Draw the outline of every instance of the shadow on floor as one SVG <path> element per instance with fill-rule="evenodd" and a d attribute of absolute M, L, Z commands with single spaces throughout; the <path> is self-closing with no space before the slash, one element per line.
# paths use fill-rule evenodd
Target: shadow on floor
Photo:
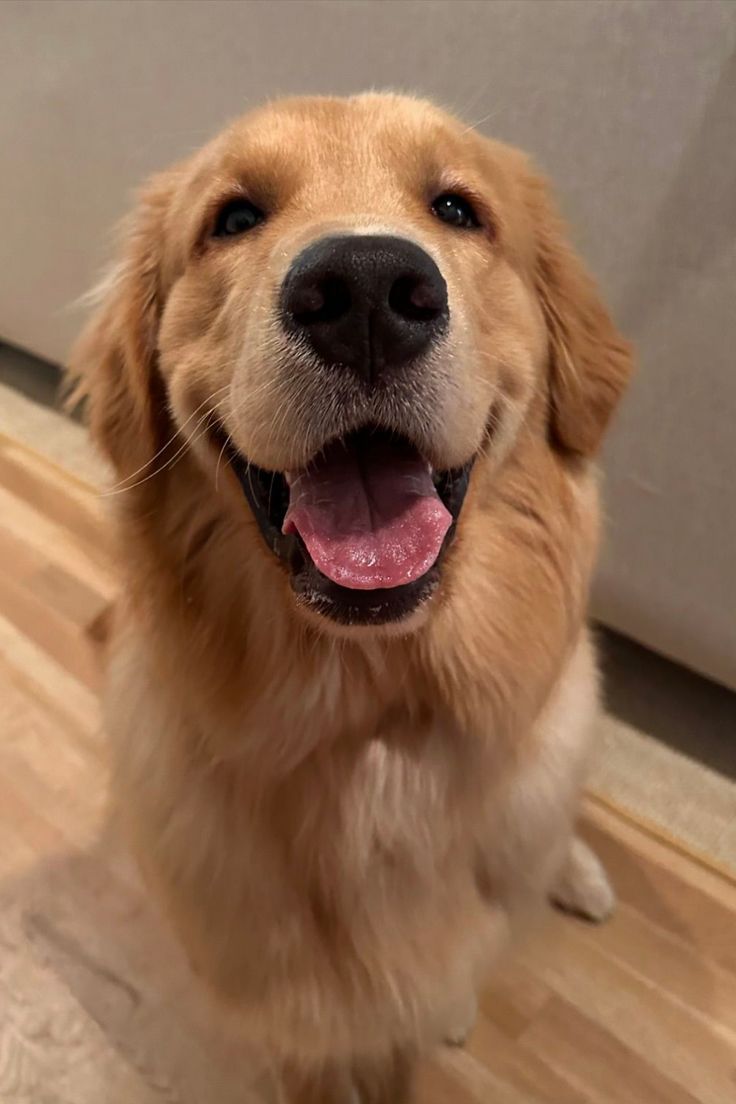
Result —
<path fill-rule="evenodd" d="M 0 343 L 0 382 L 12 388 L 38 404 L 53 408 L 59 408 L 58 398 L 61 381 L 61 371 L 58 366 L 45 361 L 15 347 Z"/>
<path fill-rule="evenodd" d="M 610 712 L 623 721 L 649 734 L 675 750 L 732 779 L 736 779 L 736 694 L 652 652 L 624 637 L 600 627 L 598 633 L 604 675 L 605 699 Z"/>

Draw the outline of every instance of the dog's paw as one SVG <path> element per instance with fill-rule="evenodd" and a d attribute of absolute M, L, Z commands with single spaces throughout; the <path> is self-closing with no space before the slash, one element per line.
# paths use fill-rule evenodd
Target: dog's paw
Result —
<path fill-rule="evenodd" d="M 615 894 L 602 863 L 588 846 L 580 838 L 575 838 L 572 842 L 567 858 L 550 895 L 552 903 L 562 910 L 596 923 L 604 922 L 612 913 L 616 904 Z"/>
<path fill-rule="evenodd" d="M 448 1047 L 463 1047 L 474 1029 L 478 1010 L 477 1000 L 475 994 L 471 992 L 464 1000 L 459 1002 L 451 1008 L 444 1022 L 443 1041 Z"/>

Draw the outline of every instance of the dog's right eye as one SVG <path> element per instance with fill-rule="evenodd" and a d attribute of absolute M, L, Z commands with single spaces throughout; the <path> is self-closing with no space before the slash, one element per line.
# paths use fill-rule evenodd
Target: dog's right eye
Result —
<path fill-rule="evenodd" d="M 217 216 L 213 230 L 213 237 L 220 237 L 238 236 L 251 230 L 265 219 L 265 213 L 249 201 L 243 198 L 238 198 L 230 201 L 222 207 Z"/>
<path fill-rule="evenodd" d="M 430 208 L 436 217 L 454 227 L 462 229 L 469 229 L 476 228 L 480 225 L 478 217 L 470 201 L 460 195 L 453 193 L 443 193 L 433 200 Z"/>

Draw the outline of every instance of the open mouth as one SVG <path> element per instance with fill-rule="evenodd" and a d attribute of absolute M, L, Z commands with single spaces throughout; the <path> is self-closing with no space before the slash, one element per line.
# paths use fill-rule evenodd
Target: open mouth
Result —
<path fill-rule="evenodd" d="M 472 462 L 459 469 L 437 473 L 408 439 L 375 427 L 367 427 L 328 444 L 306 467 L 298 471 L 281 473 L 259 469 L 229 446 L 226 451 L 268 547 L 288 567 L 292 588 L 302 601 L 317 612 L 343 624 L 383 624 L 408 617 L 437 587 L 441 562 L 454 533 L 468 485 Z"/>

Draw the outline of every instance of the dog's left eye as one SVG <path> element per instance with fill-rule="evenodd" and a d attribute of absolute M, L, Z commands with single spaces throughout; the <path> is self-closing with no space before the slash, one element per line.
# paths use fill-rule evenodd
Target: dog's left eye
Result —
<path fill-rule="evenodd" d="M 218 237 L 237 236 L 249 231 L 265 219 L 265 213 L 245 198 L 236 198 L 225 204 L 218 213 L 213 230 L 213 236 Z"/>
<path fill-rule="evenodd" d="M 478 227 L 480 223 L 472 204 L 462 196 L 452 193 L 443 193 L 434 200 L 431 205 L 432 212 L 443 221 L 453 226 L 464 229 Z"/>

